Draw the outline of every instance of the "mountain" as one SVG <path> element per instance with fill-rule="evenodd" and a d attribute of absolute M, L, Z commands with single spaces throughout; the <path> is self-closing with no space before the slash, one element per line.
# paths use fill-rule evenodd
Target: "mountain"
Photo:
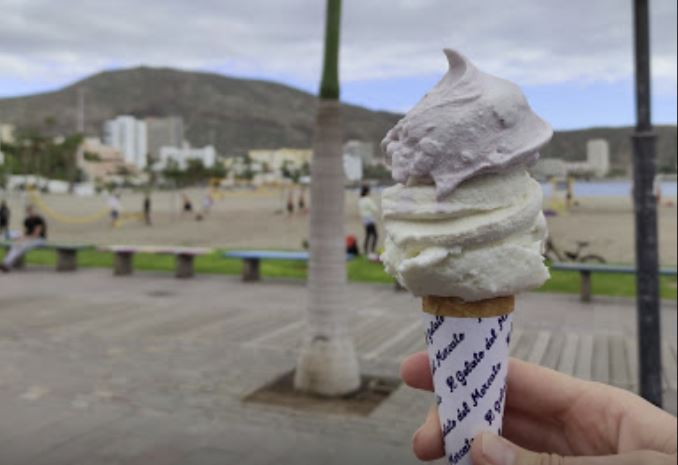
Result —
<path fill-rule="evenodd" d="M 86 133 L 100 135 L 103 121 L 121 114 L 131 114 L 138 117 L 179 115 L 183 117 L 186 129 L 186 139 L 196 146 L 214 143 L 221 154 L 227 156 L 245 154 L 249 149 L 287 147 L 300 148 L 311 147 L 316 105 L 316 96 L 287 86 L 267 81 L 229 78 L 223 75 L 163 68 L 138 67 L 131 69 L 101 72 L 57 91 L 22 97 L 0 99 L 0 121 L 16 124 L 20 128 L 32 128 L 55 134 L 71 134 L 76 126 L 76 105 L 78 92 L 83 88 L 86 98 Z M 604 137 L 609 142 L 613 169 L 618 175 L 629 172 L 632 149 L 630 139 L 633 129 L 628 128 L 597 128 L 557 132 L 552 141 L 542 152 L 542 156 L 576 160 L 585 160 L 587 139 Z M 376 111 L 352 105 L 344 105 L 345 138 L 372 141 L 376 147 L 385 134 L 402 115 Z M 676 172 L 677 126 L 662 126 L 657 128 L 659 138 L 657 146 L 658 166 L 662 171 Z"/>
<path fill-rule="evenodd" d="M 304 148 L 311 146 L 316 110 L 316 96 L 281 84 L 263 81 L 231 78 L 222 75 L 162 68 L 139 67 L 131 69 L 102 72 L 57 91 L 21 97 L 0 99 L 0 121 L 12 123 L 21 128 L 32 128 L 56 134 L 73 133 L 76 127 L 77 102 L 79 89 L 84 89 L 86 105 L 86 133 L 93 135 L 101 134 L 102 122 L 119 114 L 130 114 L 138 117 L 179 115 L 183 117 L 186 130 L 185 138 L 195 147 L 213 143 L 222 155 L 242 155 L 250 149 L 287 147 Z M 353 105 L 344 105 L 345 137 L 378 143 L 399 118 L 397 114 L 373 111 Z"/>
<path fill-rule="evenodd" d="M 569 161 L 585 160 L 586 156 L 586 144 L 588 140 L 600 138 L 608 140 L 610 150 L 610 155 L 613 174 L 625 174 L 630 173 L 632 157 L 632 148 L 631 137 L 635 128 L 629 127 L 619 128 L 595 128 L 556 132 L 550 144 L 542 150 L 542 157 L 549 158 L 559 158 Z M 657 167 L 660 173 L 676 173 L 677 146 L 677 126 L 658 126 L 654 129 L 658 136 L 656 149 L 657 153 Z"/>

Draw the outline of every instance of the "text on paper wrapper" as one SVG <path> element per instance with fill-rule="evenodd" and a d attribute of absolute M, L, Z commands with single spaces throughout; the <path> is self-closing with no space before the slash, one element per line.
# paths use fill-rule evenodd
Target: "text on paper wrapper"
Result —
<path fill-rule="evenodd" d="M 510 316 L 470 319 L 429 316 L 425 321 L 426 340 L 429 346 L 429 357 L 436 390 L 436 403 L 440 412 L 442 434 L 449 464 L 470 465 L 470 448 L 473 436 L 479 431 L 490 431 L 501 434 L 501 420 L 503 415 L 506 392 L 506 376 L 508 349 L 512 324 Z"/>
<path fill-rule="evenodd" d="M 435 361 L 432 366 L 433 374 L 450 355 L 459 344 L 464 341 L 465 337 L 465 333 L 456 333 L 452 335 L 450 343 L 441 349 L 436 352 L 436 356 Z"/>
<path fill-rule="evenodd" d="M 426 330 L 426 338 L 428 343 L 431 344 L 433 343 L 433 336 L 440 327 L 442 326 L 444 319 L 442 316 L 436 316 L 436 318 L 430 322 L 429 326 Z"/>
<path fill-rule="evenodd" d="M 473 440 L 466 438 L 462 447 L 459 451 L 457 451 L 450 455 L 448 459 L 450 463 L 455 464 L 459 463 L 463 458 L 469 454 Z"/>
<path fill-rule="evenodd" d="M 474 407 L 477 407 L 479 403 L 478 401 L 483 398 L 487 393 L 494 382 L 498 374 L 501 370 L 502 364 L 497 362 L 492 368 L 490 376 L 480 387 L 473 390 L 471 394 L 472 401 Z"/>
<path fill-rule="evenodd" d="M 467 386 L 467 380 L 470 375 L 478 366 L 485 356 L 485 351 L 480 351 L 475 353 L 474 351 L 472 359 L 464 362 L 464 368 L 457 371 L 455 375 L 457 381 L 459 381 L 463 386 Z"/>

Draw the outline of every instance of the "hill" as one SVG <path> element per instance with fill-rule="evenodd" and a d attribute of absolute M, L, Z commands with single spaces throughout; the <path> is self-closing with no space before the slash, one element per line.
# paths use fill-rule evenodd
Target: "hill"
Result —
<path fill-rule="evenodd" d="M 71 134 L 75 129 L 77 93 L 83 88 L 86 96 L 86 133 L 99 135 L 103 121 L 120 114 L 131 114 L 138 117 L 179 115 L 184 118 L 187 140 L 197 146 L 214 143 L 223 156 L 243 154 L 252 148 L 311 147 L 316 105 L 316 96 L 287 86 L 265 81 L 230 78 L 222 75 L 162 68 L 139 67 L 131 69 L 101 72 L 57 91 L 21 97 L 0 99 L 0 122 L 14 123 L 21 128 L 32 128 L 55 134 Z M 632 128 L 596 128 L 558 132 L 541 155 L 569 160 L 585 159 L 586 141 L 592 138 L 606 138 L 610 144 L 612 163 L 618 175 L 629 171 L 632 150 L 630 139 Z M 376 111 L 352 105 L 344 105 L 345 138 L 371 141 L 377 144 L 402 115 Z M 676 172 L 677 131 L 675 126 L 658 127 L 658 167 L 663 171 Z"/>
<path fill-rule="evenodd" d="M 220 153 L 227 156 L 246 153 L 248 149 L 286 147 L 305 148 L 311 145 L 316 109 L 316 97 L 310 94 L 284 85 L 263 81 L 230 78 L 221 75 L 161 68 L 140 67 L 126 70 L 101 72 L 58 91 L 22 97 L 0 99 L 0 121 L 12 123 L 21 128 L 32 128 L 56 134 L 72 133 L 76 126 L 76 105 L 79 89 L 84 89 L 86 101 L 86 133 L 99 135 L 105 120 L 121 114 L 129 114 L 139 117 L 180 115 L 184 120 L 187 140 L 197 147 L 214 142 Z M 398 121 L 400 115 L 384 112 L 377 112 L 351 105 L 344 105 L 345 138 L 379 142 L 388 129 Z"/>
<path fill-rule="evenodd" d="M 570 161 L 584 160 L 586 156 L 586 142 L 591 139 L 602 138 L 607 140 L 609 144 L 613 173 L 620 174 L 630 173 L 632 150 L 631 137 L 635 128 L 629 127 L 619 128 L 595 128 L 557 132 L 549 145 L 542 150 L 542 157 L 559 158 Z M 657 126 L 655 130 L 658 136 L 657 145 L 657 167 L 660 172 L 669 173 L 676 173 L 677 133 L 677 126 Z"/>

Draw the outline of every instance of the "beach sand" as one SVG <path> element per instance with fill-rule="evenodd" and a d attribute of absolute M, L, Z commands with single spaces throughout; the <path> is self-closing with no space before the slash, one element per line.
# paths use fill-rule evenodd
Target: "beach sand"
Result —
<path fill-rule="evenodd" d="M 191 189 L 175 193 L 164 191 L 154 193 L 152 207 L 153 226 L 147 226 L 137 218 L 126 218 L 118 228 L 111 227 L 107 216 L 91 223 L 77 224 L 78 220 L 107 211 L 107 196 L 84 197 L 56 194 L 42 195 L 36 204 L 41 207 L 49 223 L 50 239 L 56 241 L 99 244 L 144 244 L 221 247 L 234 248 L 301 249 L 303 241 L 308 238 L 308 212 L 286 213 L 287 193 L 276 189 L 263 189 L 252 191 L 225 192 L 222 199 L 216 200 L 210 213 L 201 221 L 196 221 L 195 214 L 180 213 L 181 193 L 185 192 L 191 197 L 194 208 L 199 210 L 207 189 Z M 630 198 L 589 197 L 576 199 L 578 204 L 569 211 L 548 218 L 551 237 L 560 250 L 575 250 L 577 241 L 590 241 L 588 251 L 602 256 L 610 263 L 632 263 L 634 259 L 634 217 Z M 677 240 L 676 199 L 667 199 L 659 209 L 659 244 L 661 265 L 674 267 L 677 262 Z M 350 191 L 346 195 L 346 233 L 355 235 L 362 242 L 363 230 L 357 209 L 358 193 Z M 18 230 L 23 217 L 22 206 L 31 200 L 27 194 L 12 193 L 7 195 L 13 213 L 11 225 Z M 139 193 L 123 192 L 121 199 L 125 214 L 141 213 L 143 196 Z M 305 201 L 308 206 L 310 198 L 306 192 Z"/>

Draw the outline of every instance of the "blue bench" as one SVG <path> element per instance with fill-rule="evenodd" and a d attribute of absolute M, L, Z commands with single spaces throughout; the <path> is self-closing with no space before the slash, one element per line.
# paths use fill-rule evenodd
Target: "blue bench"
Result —
<path fill-rule="evenodd" d="M 67 244 L 48 242 L 37 248 L 56 251 L 57 256 L 56 265 L 55 270 L 61 272 L 74 271 L 78 269 L 77 255 L 79 251 L 95 248 L 91 245 L 73 244 Z M 12 246 L 12 242 L 4 241 L 0 243 L 0 248 L 5 249 L 7 252 Z M 25 267 L 25 257 L 23 257 L 15 264 L 15 268 L 21 269 Z"/>
<path fill-rule="evenodd" d="M 260 272 L 260 264 L 261 260 L 283 260 L 308 262 L 310 256 L 309 252 L 303 251 L 293 252 L 295 251 L 277 251 L 255 250 L 246 250 L 242 251 L 232 251 L 223 253 L 225 258 L 235 258 L 243 260 L 242 280 L 246 282 L 258 281 L 261 279 Z M 353 255 L 347 255 L 347 260 L 354 258 Z"/>
<path fill-rule="evenodd" d="M 580 298 L 582 302 L 590 302 L 592 298 L 591 277 L 593 273 L 634 274 L 636 273 L 636 268 L 631 266 L 598 264 L 590 263 L 568 263 L 556 262 L 551 264 L 551 270 L 579 272 L 581 277 L 580 294 Z M 665 276 L 676 276 L 678 271 L 674 268 L 664 268 L 659 270 L 659 274 Z"/>

